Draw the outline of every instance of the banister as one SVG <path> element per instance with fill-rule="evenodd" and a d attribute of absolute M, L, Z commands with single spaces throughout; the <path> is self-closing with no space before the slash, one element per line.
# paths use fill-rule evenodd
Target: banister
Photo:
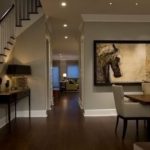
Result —
<path fill-rule="evenodd" d="M 10 12 L 14 9 L 15 5 L 13 3 L 12 5 L 3 15 L 0 19 L 0 23 L 7 17 Z"/>

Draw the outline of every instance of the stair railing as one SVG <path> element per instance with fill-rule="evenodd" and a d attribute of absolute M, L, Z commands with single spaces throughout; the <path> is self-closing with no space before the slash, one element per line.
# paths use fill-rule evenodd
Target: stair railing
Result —
<path fill-rule="evenodd" d="M 38 12 L 37 8 L 40 7 L 41 7 L 41 5 L 40 0 L 15 0 L 16 12 L 16 26 L 21 27 L 22 25 L 22 20 L 30 20 L 30 15 L 28 14 L 37 14 Z"/>
<path fill-rule="evenodd" d="M 11 50 L 9 48 L 10 45 L 12 45 L 14 44 L 10 42 L 13 40 L 15 40 L 15 30 L 16 26 L 19 27 L 23 26 L 22 25 L 22 20 L 30 20 L 30 14 L 37 14 L 38 12 L 38 7 L 42 7 L 41 6 L 40 0 L 15 0 L 14 3 L 5 13 L 0 19 L 0 63 L 4 63 L 5 59 L 7 55 L 6 56 L 6 51 L 7 51 Z"/>
<path fill-rule="evenodd" d="M 5 52 L 7 50 L 9 50 L 8 45 L 11 44 L 11 39 L 14 39 L 15 31 L 15 10 L 14 3 L 5 13 L 1 18 L 0 21 L 0 63 L 3 63 L 5 59 L 5 55 L 6 57 Z"/>

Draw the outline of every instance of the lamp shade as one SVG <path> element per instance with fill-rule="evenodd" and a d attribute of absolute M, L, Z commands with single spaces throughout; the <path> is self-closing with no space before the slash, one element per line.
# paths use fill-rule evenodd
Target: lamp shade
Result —
<path fill-rule="evenodd" d="M 6 73 L 8 75 L 31 75 L 31 67 L 27 65 L 16 65 L 12 64 L 14 65 L 8 65 Z"/>

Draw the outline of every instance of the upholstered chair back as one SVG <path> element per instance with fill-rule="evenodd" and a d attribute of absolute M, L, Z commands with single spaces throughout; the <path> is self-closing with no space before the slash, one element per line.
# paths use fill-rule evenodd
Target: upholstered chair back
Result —
<path fill-rule="evenodd" d="M 142 83 L 142 88 L 143 94 L 150 94 L 150 82 L 146 82 Z"/>
<path fill-rule="evenodd" d="M 124 99 L 124 94 L 123 87 L 120 85 L 112 85 L 113 94 L 114 96 L 115 104 L 118 115 L 123 115 L 123 111 Z"/>

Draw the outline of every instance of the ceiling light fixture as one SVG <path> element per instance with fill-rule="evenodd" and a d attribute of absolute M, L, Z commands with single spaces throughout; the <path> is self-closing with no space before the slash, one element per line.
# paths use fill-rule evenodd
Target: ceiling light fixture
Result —
<path fill-rule="evenodd" d="M 110 7 L 112 4 L 112 2 L 109 2 Z"/>
<path fill-rule="evenodd" d="M 67 24 L 63 24 L 63 28 L 64 26 L 65 28 L 69 26 Z"/>
<path fill-rule="evenodd" d="M 61 1 L 61 6 L 64 7 L 68 6 L 67 5 L 67 3 L 63 1 L 62 3 Z"/>
<path fill-rule="evenodd" d="M 68 39 L 68 36 L 64 36 L 65 39 Z"/>
<path fill-rule="evenodd" d="M 140 4 L 137 2 L 134 4 L 137 6 Z"/>

